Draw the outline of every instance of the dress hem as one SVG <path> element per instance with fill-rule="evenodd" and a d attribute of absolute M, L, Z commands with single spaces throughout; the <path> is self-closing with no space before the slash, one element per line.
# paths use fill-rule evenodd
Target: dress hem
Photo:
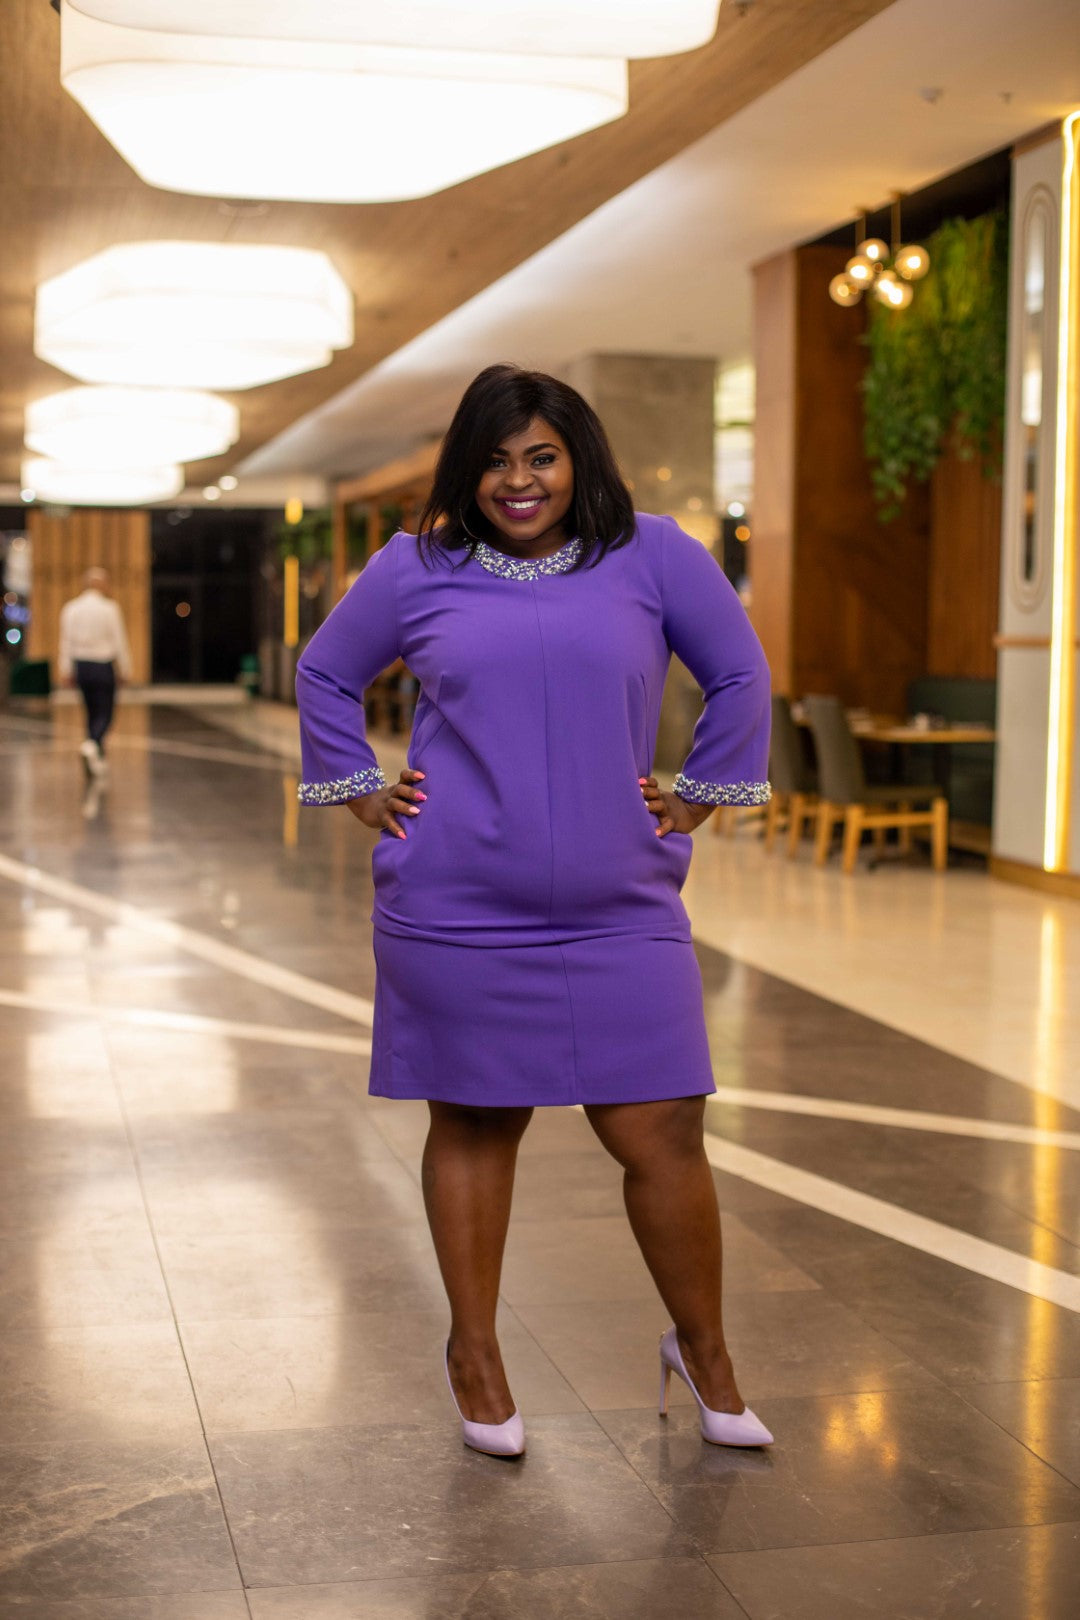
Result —
<path fill-rule="evenodd" d="M 453 1095 L 421 1086 L 394 1085 L 393 1089 L 378 1089 L 369 1084 L 369 1096 L 385 1100 L 418 1101 L 436 1101 L 463 1107 L 546 1107 L 597 1106 L 671 1100 L 683 1097 L 716 1094 L 715 1080 L 710 1076 L 707 1083 L 688 1083 L 684 1077 L 669 1088 L 658 1089 L 645 1096 L 611 1095 L 605 1092 L 597 1095 L 585 1095 L 579 1085 L 568 1085 L 565 1095 L 542 1097 L 500 1094 L 497 1102 L 492 1101 L 490 1092 L 470 1094 L 457 1092 Z"/>

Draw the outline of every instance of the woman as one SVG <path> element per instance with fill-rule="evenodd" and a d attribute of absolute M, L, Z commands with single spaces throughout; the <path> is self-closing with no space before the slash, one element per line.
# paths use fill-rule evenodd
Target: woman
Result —
<path fill-rule="evenodd" d="M 721 1324 L 721 1226 L 703 1139 L 704 1097 L 713 1090 L 699 976 L 680 890 L 688 869 L 692 832 L 717 805 L 765 802 L 770 694 L 766 662 L 734 591 L 704 547 L 667 519 L 635 514 L 599 420 L 582 397 L 557 379 L 505 365 L 486 368 L 467 389 L 444 442 L 418 538 L 400 532 L 376 555 L 309 644 L 298 666 L 305 804 L 345 803 L 364 825 L 382 830 L 374 853 L 376 989 L 371 1094 L 428 1100 L 431 1122 L 422 1165 L 426 1208 L 452 1315 L 446 1371 L 467 1444 L 496 1455 L 520 1455 L 525 1439 L 495 1339 L 495 1313 L 518 1146 L 535 1106 L 581 1104 L 600 1141 L 623 1167 L 626 1209 L 645 1260 L 675 1324 L 661 1339 L 661 1412 L 672 1370 L 686 1381 L 699 1406 L 703 1438 L 720 1444 L 765 1445 L 773 1438 L 741 1401 Z M 407 768 L 388 785 L 363 734 L 363 689 L 399 655 L 421 683 Z M 691 753 L 670 794 L 649 774 L 664 682 L 672 650 L 691 668 L 707 698 Z"/>

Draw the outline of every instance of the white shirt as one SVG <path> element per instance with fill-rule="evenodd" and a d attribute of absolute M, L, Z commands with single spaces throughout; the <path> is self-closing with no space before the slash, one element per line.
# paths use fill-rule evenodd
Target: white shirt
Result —
<path fill-rule="evenodd" d="M 59 667 L 61 678 L 71 677 L 75 661 L 116 663 L 122 676 L 129 679 L 131 671 L 130 653 L 122 616 L 118 604 L 98 590 L 91 588 L 64 605 L 60 615 Z"/>

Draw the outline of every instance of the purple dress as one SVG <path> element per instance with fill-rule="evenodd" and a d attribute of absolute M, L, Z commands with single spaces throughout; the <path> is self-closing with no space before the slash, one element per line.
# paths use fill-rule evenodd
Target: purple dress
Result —
<path fill-rule="evenodd" d="M 505 1106 L 641 1101 L 713 1091 L 699 975 L 681 892 L 692 850 L 688 834 L 657 835 L 637 781 L 650 772 L 666 673 L 673 650 L 699 681 L 707 701 L 676 791 L 695 803 L 746 805 L 766 802 L 771 685 L 764 656 L 736 593 L 708 551 L 669 519 L 641 514 L 632 540 L 593 567 L 569 573 L 580 546 L 572 540 L 552 557 L 524 563 L 485 545 L 424 563 L 414 537 L 400 532 L 375 556 L 305 649 L 298 668 L 305 804 L 337 804 L 384 784 L 363 729 L 363 690 L 400 655 L 421 684 L 408 762 L 425 773 L 426 805 L 405 823 L 405 841 L 384 830 L 373 853 L 376 994 L 370 1090 L 374 1095 Z"/>

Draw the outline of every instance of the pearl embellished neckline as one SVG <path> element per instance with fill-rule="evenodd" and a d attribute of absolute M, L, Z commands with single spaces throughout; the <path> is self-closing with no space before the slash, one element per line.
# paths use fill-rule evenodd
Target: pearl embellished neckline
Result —
<path fill-rule="evenodd" d="M 560 574 L 571 569 L 581 556 L 582 544 L 580 538 L 573 538 L 551 555 L 534 558 L 514 558 L 481 541 L 475 543 L 472 556 L 489 572 L 499 577 L 516 580 L 530 581 L 541 577 Z"/>

